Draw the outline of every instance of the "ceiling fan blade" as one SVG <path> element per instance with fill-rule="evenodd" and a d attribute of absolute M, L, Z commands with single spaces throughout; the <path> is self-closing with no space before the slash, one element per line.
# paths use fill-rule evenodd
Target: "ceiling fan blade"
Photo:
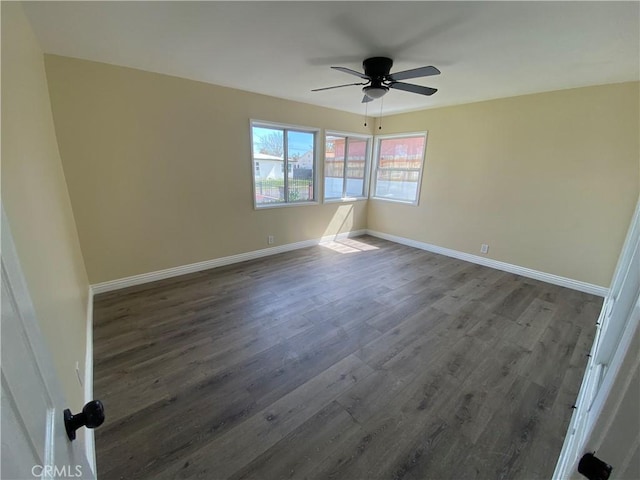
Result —
<path fill-rule="evenodd" d="M 403 80 L 413 78 L 429 76 L 437 75 L 441 73 L 436 67 L 432 66 L 423 67 L 394 73 L 389 75 L 389 78 L 394 81 Z"/>
<path fill-rule="evenodd" d="M 367 103 L 373 101 L 373 99 L 366 95 L 364 95 L 364 96 L 361 103 Z"/>
<path fill-rule="evenodd" d="M 369 80 L 369 77 L 364 74 L 348 68 L 344 67 L 338 67 L 332 66 L 330 68 L 346 73 L 357 76 L 363 79 Z"/>
<path fill-rule="evenodd" d="M 332 89 L 345 87 L 349 86 L 360 85 L 366 85 L 366 83 L 353 83 L 349 84 L 346 84 L 328 87 L 320 88 L 311 90 L 312 92 L 319 91 L 327 90 Z"/>
<path fill-rule="evenodd" d="M 389 88 L 391 88 L 428 96 L 433 94 L 437 92 L 437 89 L 434 88 L 417 85 L 400 82 L 394 82 L 389 84 Z"/>

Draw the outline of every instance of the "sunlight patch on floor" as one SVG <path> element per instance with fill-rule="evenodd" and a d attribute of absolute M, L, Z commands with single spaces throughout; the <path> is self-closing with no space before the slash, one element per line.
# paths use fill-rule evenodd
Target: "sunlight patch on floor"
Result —
<path fill-rule="evenodd" d="M 355 253 L 365 251 L 376 250 L 379 248 L 357 240 L 347 238 L 347 239 L 324 242 L 319 245 L 325 247 L 342 254 Z"/>

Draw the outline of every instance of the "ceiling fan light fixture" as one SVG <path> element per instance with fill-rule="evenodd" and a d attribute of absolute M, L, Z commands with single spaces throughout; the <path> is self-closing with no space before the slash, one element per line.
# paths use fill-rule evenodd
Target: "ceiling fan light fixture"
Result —
<path fill-rule="evenodd" d="M 376 99 L 380 98 L 386 94 L 389 90 L 389 88 L 385 86 L 365 86 L 362 90 L 365 95 L 372 99 Z"/>

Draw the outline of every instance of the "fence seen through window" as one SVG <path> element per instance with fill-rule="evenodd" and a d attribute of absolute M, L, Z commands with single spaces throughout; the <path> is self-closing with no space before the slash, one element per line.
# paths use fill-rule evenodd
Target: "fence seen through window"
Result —
<path fill-rule="evenodd" d="M 325 158 L 324 199 L 359 198 L 366 197 L 366 176 L 369 170 L 370 150 L 370 139 L 366 137 L 327 134 L 325 141 Z"/>
<path fill-rule="evenodd" d="M 376 166 L 374 192 L 373 197 L 381 199 L 392 200 L 416 204 L 418 200 L 420 184 L 423 168 L 426 140 L 426 134 L 414 134 L 405 136 L 398 136 L 378 137 L 377 142 Z"/>

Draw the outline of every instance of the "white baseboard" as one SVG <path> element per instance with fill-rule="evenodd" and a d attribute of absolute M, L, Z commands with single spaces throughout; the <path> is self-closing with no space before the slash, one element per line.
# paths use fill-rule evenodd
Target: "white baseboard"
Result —
<path fill-rule="evenodd" d="M 335 240 L 364 235 L 367 230 L 356 230 L 343 233 L 325 236 L 318 238 L 253 251 L 209 260 L 147 273 L 99 283 L 92 285 L 93 294 L 98 294 L 156 281 L 187 274 L 268 256 L 317 245 Z"/>
<path fill-rule="evenodd" d="M 93 295 L 94 297 L 93 289 L 89 286 L 87 306 L 86 337 L 86 346 L 84 376 L 84 400 L 85 404 L 93 400 Z M 93 472 L 97 478 L 96 469 L 95 439 L 93 429 L 84 428 L 85 448 L 85 452 L 89 465 Z"/>
<path fill-rule="evenodd" d="M 98 294 L 205 270 L 308 247 L 339 239 L 359 236 L 367 234 L 401 244 L 508 272 L 549 283 L 603 297 L 607 296 L 608 288 L 504 262 L 422 242 L 398 236 L 372 230 L 357 230 L 349 232 L 287 244 L 200 262 L 99 283 L 92 285 L 92 294 Z"/>
<path fill-rule="evenodd" d="M 373 236 L 416 248 L 485 266 L 545 282 L 568 288 L 603 297 L 607 295 L 609 290 L 608 288 L 528 268 L 492 259 L 471 254 L 418 241 L 385 233 L 367 229 L 366 233 Z"/>

